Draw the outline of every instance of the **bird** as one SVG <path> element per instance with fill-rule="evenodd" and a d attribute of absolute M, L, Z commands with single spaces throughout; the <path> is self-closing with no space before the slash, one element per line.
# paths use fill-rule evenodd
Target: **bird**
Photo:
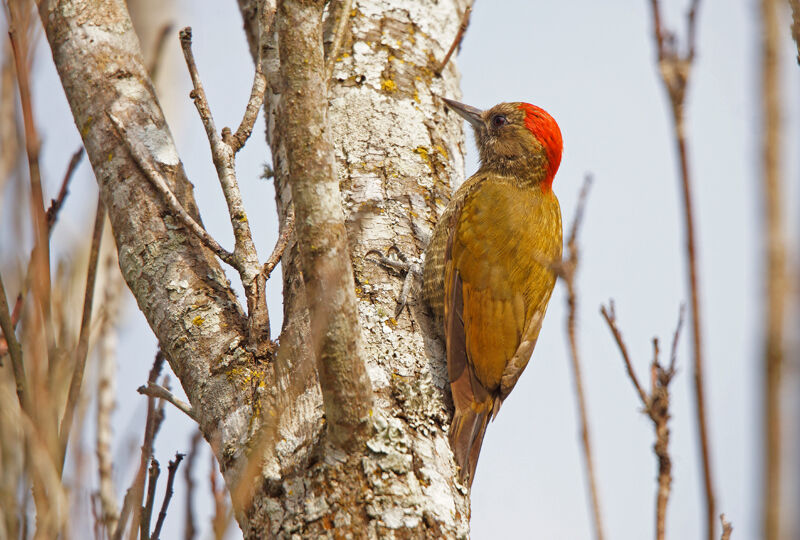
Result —
<path fill-rule="evenodd" d="M 484 111 L 447 98 L 442 98 L 449 108 L 464 118 L 473 127 L 480 156 L 480 167 L 453 195 L 436 225 L 425 253 L 425 262 L 422 271 L 422 299 L 432 313 L 436 332 L 445 344 L 448 375 L 455 413 L 448 434 L 461 483 L 471 488 L 480 451 L 489 420 L 494 419 L 528 363 L 537 340 L 556 279 L 554 269 L 562 255 L 562 230 L 560 206 L 551 186 L 561 161 L 563 144 L 560 128 L 552 116 L 539 107 L 523 102 L 500 103 Z"/>

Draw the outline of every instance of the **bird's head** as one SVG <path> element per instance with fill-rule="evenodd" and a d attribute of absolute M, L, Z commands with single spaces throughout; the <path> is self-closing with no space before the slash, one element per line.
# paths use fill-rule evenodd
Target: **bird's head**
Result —
<path fill-rule="evenodd" d="M 481 160 L 481 169 L 513 177 L 525 182 L 533 182 L 539 184 L 543 190 L 549 190 L 561 161 L 562 149 L 562 137 L 558 124 L 547 112 L 537 106 L 521 102 L 501 103 L 485 111 L 446 98 L 442 98 L 449 107 L 467 120 L 474 129 Z"/>

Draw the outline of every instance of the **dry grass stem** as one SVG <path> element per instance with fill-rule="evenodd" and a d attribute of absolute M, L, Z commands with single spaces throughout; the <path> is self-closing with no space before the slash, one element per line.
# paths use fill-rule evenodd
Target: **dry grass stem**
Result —
<path fill-rule="evenodd" d="M 731 535 L 733 530 L 732 524 L 725 519 L 725 514 L 720 514 L 720 518 L 722 530 L 721 540 L 730 540 Z"/>
<path fill-rule="evenodd" d="M 192 540 L 196 537 L 195 518 L 193 506 L 195 481 L 192 476 L 192 473 L 202 435 L 198 429 L 192 436 L 186 464 L 184 471 L 184 477 L 186 488 L 184 531 L 184 540 Z"/>

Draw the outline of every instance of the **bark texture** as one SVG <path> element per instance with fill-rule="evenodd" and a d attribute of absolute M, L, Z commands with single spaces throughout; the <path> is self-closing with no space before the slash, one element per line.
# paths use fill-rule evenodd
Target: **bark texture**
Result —
<path fill-rule="evenodd" d="M 291 21 L 299 12 L 278 11 L 270 0 L 239 0 L 252 53 L 261 52 L 267 81 L 267 139 L 272 148 L 278 204 L 283 223 L 293 209 L 292 191 L 307 160 L 318 160 L 324 174 L 299 180 L 296 232 L 283 258 L 284 323 L 276 358 L 255 358 L 245 347 L 248 321 L 215 257 L 170 212 L 131 156 L 131 146 L 143 151 L 191 215 L 199 222 L 191 190 L 159 105 L 123 0 L 44 0 L 39 11 L 77 127 L 81 133 L 111 219 L 122 272 L 188 396 L 205 438 L 211 442 L 232 495 L 237 518 L 247 537 L 467 537 L 470 505 L 467 490 L 458 484 L 446 432 L 452 414 L 442 344 L 431 337 L 429 317 L 415 306 L 393 317 L 402 280 L 367 260 L 367 252 L 395 247 L 408 256 L 418 257 L 451 192 L 451 180 L 464 178 L 462 121 L 445 110 L 434 94 L 458 98 L 458 74 L 452 62 L 439 77 L 434 72 L 451 43 L 468 0 L 446 0 L 433 4 L 419 0 L 368 0 L 354 2 L 346 14 L 333 1 L 325 8 L 349 18 L 339 51 L 334 51 L 332 81 L 314 80 L 317 104 L 306 140 L 296 140 L 298 110 L 290 101 L 305 90 L 292 86 L 292 59 L 278 45 L 304 42 L 316 51 L 305 78 L 323 64 L 322 42 L 332 43 L 335 24 L 318 2 L 286 2 L 283 8 L 307 9 L 302 20 Z M 350 311 L 351 328 L 341 328 L 338 316 L 316 319 L 325 304 Z M 318 265 L 315 240 L 325 238 L 324 254 L 338 251 L 338 266 Z M 343 450 L 341 433 L 360 424 L 359 444 Z M 320 341 L 343 344 L 333 362 L 318 353 Z M 347 390 L 336 399 L 345 416 L 328 407 L 330 389 L 339 384 Z M 303 215 L 301 197 L 316 197 L 325 204 Z M 342 297 L 326 298 L 325 280 L 335 278 Z M 347 372 L 348 355 L 361 358 L 364 373 Z M 280 27 L 292 23 L 298 37 L 277 39 Z M 349 390 L 355 393 L 351 404 L 341 402 Z M 121 134 L 108 115 L 125 128 Z"/>

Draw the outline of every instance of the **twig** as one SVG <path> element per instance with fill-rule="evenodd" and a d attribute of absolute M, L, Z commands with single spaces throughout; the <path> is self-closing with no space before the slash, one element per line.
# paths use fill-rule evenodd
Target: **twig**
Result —
<path fill-rule="evenodd" d="M 352 0 L 340 0 L 337 4 L 339 5 L 338 12 L 338 16 L 336 23 L 332 41 L 328 53 L 325 70 L 326 70 L 326 78 L 329 79 L 332 75 L 333 69 L 343 41 L 346 28 L 350 18 L 350 14 L 352 7 Z"/>
<path fill-rule="evenodd" d="M 8 351 L 11 358 L 13 372 L 15 377 L 16 391 L 20 405 L 23 410 L 28 410 L 27 401 L 29 395 L 27 381 L 24 369 L 22 350 L 21 346 L 16 336 L 13 322 L 9 311 L 4 283 L 0 273 L 0 328 L 2 328 L 3 334 L 8 347 Z"/>
<path fill-rule="evenodd" d="M 144 438 L 141 450 L 139 469 L 135 478 L 124 499 L 117 526 L 112 536 L 113 540 L 120 540 L 123 534 L 130 513 L 135 507 L 132 527 L 138 528 L 138 516 L 144 487 L 145 472 L 153 449 L 153 441 L 163 419 L 163 408 L 156 408 L 156 399 L 148 396 L 147 413 L 145 424 Z M 148 383 L 155 383 L 163 366 L 165 358 L 163 353 L 159 349 L 148 377 Z"/>
<path fill-rule="evenodd" d="M 68 193 L 68 186 L 84 154 L 84 149 L 82 145 L 77 151 L 73 153 L 63 178 L 57 198 L 52 200 L 50 205 L 46 212 L 46 218 L 48 230 L 48 234 L 51 234 L 61 208 Z"/>
<path fill-rule="evenodd" d="M 687 252 L 687 271 L 690 288 L 690 302 L 692 318 L 694 389 L 698 430 L 703 471 L 706 509 L 706 540 L 714 540 L 716 515 L 705 401 L 703 351 L 699 300 L 700 296 L 691 186 L 684 120 L 684 101 L 693 59 L 695 55 L 696 31 L 696 17 L 700 1 L 692 0 L 687 16 L 687 50 L 683 53 L 678 52 L 674 36 L 663 28 L 658 0 L 651 0 L 654 28 L 654 38 L 656 42 L 661 77 L 668 94 L 672 112 L 674 132 L 680 165 Z"/>
<path fill-rule="evenodd" d="M 281 259 L 290 239 L 294 233 L 295 216 L 294 211 L 291 207 L 287 214 L 283 230 L 280 234 L 272 253 L 264 265 L 262 269 L 266 279 L 268 279 L 275 267 Z"/>
<path fill-rule="evenodd" d="M 225 502 L 225 493 L 224 489 L 218 489 L 217 484 L 217 464 L 213 452 L 211 458 L 210 481 L 210 487 L 214 502 L 214 514 L 212 518 L 212 529 L 214 533 L 214 539 L 221 540 L 224 538 L 224 534 L 229 522 L 227 518 L 227 506 Z"/>
<path fill-rule="evenodd" d="M 780 3 L 776 0 L 761 0 L 761 51 L 762 55 L 761 102 L 762 139 L 761 144 L 762 168 L 762 232 L 765 267 L 763 273 L 763 338 L 763 427 L 764 431 L 762 524 L 764 540 L 776 540 L 780 537 L 781 509 L 787 504 L 782 501 L 782 436 L 782 377 L 785 364 L 784 344 L 785 340 L 784 332 L 788 299 L 791 294 L 786 269 L 787 245 L 784 227 L 783 194 L 781 163 L 782 159 L 780 69 Z"/>
<path fill-rule="evenodd" d="M 137 388 L 137 392 L 140 394 L 162 399 L 172 404 L 181 411 L 194 420 L 197 421 L 196 416 L 191 406 L 187 403 L 179 399 L 171 392 L 162 386 L 155 383 L 149 382 L 147 386 L 141 386 Z"/>
<path fill-rule="evenodd" d="M 190 96 L 193 100 L 206 131 L 218 177 L 226 201 L 235 239 L 235 245 L 232 257 L 234 267 L 239 272 L 245 292 L 248 308 L 248 348 L 261 357 L 268 354 L 272 346 L 270 339 L 269 316 L 266 304 L 265 291 L 266 281 L 262 272 L 237 180 L 235 172 L 235 153 L 237 144 L 243 144 L 252 129 L 250 123 L 255 121 L 266 85 L 266 80 L 261 72 L 261 63 L 257 62 L 256 74 L 250 100 L 243 121 L 235 137 L 228 143 L 217 132 L 199 75 L 192 50 L 192 31 L 189 26 L 179 31 L 181 46 L 193 86 Z"/>
<path fill-rule="evenodd" d="M 28 4 L 12 2 L 8 4 L 9 26 L 9 36 L 13 51 L 25 134 L 26 153 L 28 160 L 31 193 L 30 197 L 31 213 L 34 237 L 34 247 L 30 262 L 34 296 L 41 312 L 49 363 L 54 362 L 56 357 L 55 332 L 52 319 L 51 298 L 50 250 L 39 159 L 40 155 L 40 142 L 34 119 L 28 59 L 30 48 L 27 19 L 28 15 L 20 13 L 20 9 L 27 10 Z"/>
<path fill-rule="evenodd" d="M 154 504 L 155 494 L 158 478 L 160 474 L 160 467 L 159 462 L 155 459 L 151 459 L 148 477 L 148 488 L 147 492 L 146 503 L 141 512 L 140 523 L 140 536 L 141 540 L 150 540 L 151 537 L 149 533 L 150 529 L 150 525 Z"/>
<path fill-rule="evenodd" d="M 797 48 L 797 61 L 800 66 L 800 0 L 789 0 L 792 11 L 792 19 L 791 32 Z"/>
<path fill-rule="evenodd" d="M 731 535 L 733 530 L 732 524 L 725 519 L 725 514 L 721 514 L 720 519 L 722 527 L 722 531 L 721 540 L 730 540 Z"/>
<path fill-rule="evenodd" d="M 263 104 L 267 84 L 266 77 L 263 73 L 260 53 L 261 49 L 259 47 L 259 55 L 255 63 L 256 67 L 251 92 L 242 121 L 234 134 L 228 139 L 225 135 L 226 129 L 229 135 L 230 131 L 227 127 L 223 131 L 223 139 L 231 148 L 234 154 L 241 150 L 251 134 L 256 120 Z"/>
<path fill-rule="evenodd" d="M 653 359 L 651 363 L 651 386 L 649 395 L 645 393 L 635 373 L 624 341 L 616 323 L 613 301 L 609 302 L 609 309 L 601 305 L 601 312 L 619 348 L 629 377 L 635 387 L 643 407 L 643 411 L 652 421 L 656 437 L 654 452 L 658 461 L 658 489 L 656 499 L 656 540 L 664 540 L 666 533 L 666 511 L 671 489 L 671 459 L 669 453 L 669 433 L 668 423 L 670 416 L 669 407 L 670 401 L 669 386 L 675 373 L 675 362 L 679 337 L 683 322 L 684 310 L 682 305 L 672 343 L 669 367 L 665 369 L 659 359 L 659 342 L 657 338 L 653 338 Z"/>
<path fill-rule="evenodd" d="M 464 34 L 469 24 L 472 9 L 471 5 L 467 6 L 462 16 L 460 24 L 456 35 L 449 49 L 444 58 L 435 71 L 437 75 L 441 74 L 444 69 L 447 65 L 451 57 L 462 41 Z"/>
<path fill-rule="evenodd" d="M 173 32 L 174 25 L 171 21 L 162 26 L 156 39 L 151 59 L 147 68 L 151 80 L 155 81 L 158 76 L 164 49 L 169 35 Z"/>
<path fill-rule="evenodd" d="M 586 402 L 584 390 L 578 342 L 576 332 L 577 306 L 577 298 L 575 276 L 579 261 L 579 248 L 577 240 L 577 234 L 583 219 L 588 192 L 591 185 L 591 176 L 587 175 L 579 196 L 567 244 L 569 254 L 567 258 L 559 264 L 553 265 L 556 274 L 563 279 L 567 288 L 567 305 L 568 309 L 567 324 L 567 331 L 576 392 L 580 416 L 583 451 L 589 487 L 595 530 L 595 535 L 598 540 L 604 539 L 604 531 L 592 451 Z"/>
<path fill-rule="evenodd" d="M 184 475 L 186 486 L 184 540 L 193 540 L 196 534 L 195 521 L 195 517 L 193 507 L 193 500 L 195 483 L 192 476 L 193 467 L 197 454 L 199 443 L 202 438 L 200 431 L 196 430 L 192 436 L 186 465 L 184 469 Z"/>
<path fill-rule="evenodd" d="M 75 410 L 79 400 L 88 352 L 91 326 L 92 310 L 98 266 L 100 244 L 105 223 L 105 208 L 101 198 L 98 194 L 97 206 L 87 271 L 87 275 L 82 318 L 77 347 L 75 353 L 74 366 L 69 388 L 67 400 L 60 426 L 59 438 L 61 457 L 60 469 L 63 473 L 64 460 L 66 456 L 67 446 L 73 422 Z"/>
<path fill-rule="evenodd" d="M 167 181 L 153 166 L 148 163 L 145 155 L 138 142 L 134 141 L 128 136 L 127 131 L 122 123 L 110 113 L 106 113 L 115 127 L 137 165 L 152 185 L 162 196 L 165 202 L 172 212 L 182 223 L 188 229 L 209 249 L 223 261 L 237 269 L 236 261 L 233 254 L 222 248 L 212 236 L 188 214 L 169 187 Z"/>
<path fill-rule="evenodd" d="M 181 461 L 186 455 L 181 453 L 176 453 L 174 460 L 171 460 L 168 465 L 168 478 L 166 490 L 155 528 L 150 537 L 153 540 L 158 540 L 160 535 L 163 524 L 166 517 L 168 507 L 174 491 L 173 489 L 176 473 Z"/>
<path fill-rule="evenodd" d="M 608 310 L 605 306 L 601 306 L 600 312 L 607 323 L 618 346 L 626 368 L 627 373 L 633 383 L 642 403 L 647 403 L 647 396 L 643 389 L 633 368 L 628 351 L 621 334 L 616 324 L 616 318 L 614 302 L 610 300 Z"/>

